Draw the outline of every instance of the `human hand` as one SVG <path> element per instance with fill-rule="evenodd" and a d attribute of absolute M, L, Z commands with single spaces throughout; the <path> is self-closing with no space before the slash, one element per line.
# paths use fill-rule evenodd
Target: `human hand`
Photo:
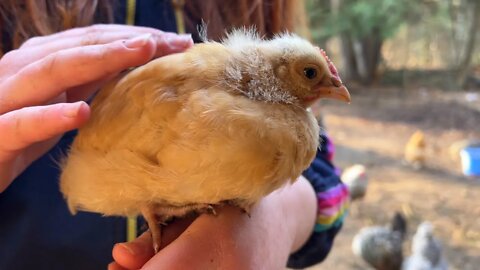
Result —
<path fill-rule="evenodd" d="M 303 177 L 292 185 L 277 191 L 266 197 L 253 207 L 250 217 L 235 207 L 227 206 L 217 209 L 218 216 L 204 214 L 193 220 L 182 221 L 168 226 L 163 230 L 162 243 L 163 247 L 160 252 L 154 255 L 150 233 L 145 233 L 132 242 L 116 244 L 113 251 L 114 262 L 109 265 L 109 270 L 141 269 L 281 269 L 285 268 L 289 254 L 301 247 L 311 234 L 314 222 L 316 206 L 315 195 L 309 183 Z"/>
<path fill-rule="evenodd" d="M 155 57 L 182 51 L 191 46 L 193 42 L 189 36 L 183 36 L 143 27 L 116 25 L 95 25 L 93 26 L 73 29 L 47 36 L 33 38 L 26 41 L 21 47 L 6 54 L 0 60 L 0 193 L 4 190 L 25 168 L 55 145 L 64 132 L 78 128 L 86 122 L 89 117 L 90 109 L 83 100 L 87 99 L 107 81 L 128 68 L 144 64 Z"/>

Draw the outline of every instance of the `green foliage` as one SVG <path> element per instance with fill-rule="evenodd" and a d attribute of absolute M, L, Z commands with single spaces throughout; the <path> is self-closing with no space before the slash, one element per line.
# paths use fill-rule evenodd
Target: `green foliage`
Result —
<path fill-rule="evenodd" d="M 317 0 L 308 0 L 307 3 L 314 38 L 323 38 L 343 34 L 348 34 L 353 37 L 360 39 L 369 35 L 374 32 L 378 32 L 384 39 L 393 36 L 402 24 L 406 22 L 408 17 L 417 15 L 416 12 L 420 11 L 418 1 L 414 0 L 341 0 L 338 8 L 333 9 L 325 5 L 325 1 Z"/>

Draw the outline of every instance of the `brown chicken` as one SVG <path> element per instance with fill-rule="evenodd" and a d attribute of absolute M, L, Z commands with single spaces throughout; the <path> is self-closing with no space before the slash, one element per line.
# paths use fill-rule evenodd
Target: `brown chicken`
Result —
<path fill-rule="evenodd" d="M 319 98 L 334 98 L 349 102 L 350 97 L 335 68 L 323 51 L 297 36 L 286 34 L 270 40 L 263 40 L 249 30 L 233 31 L 222 43 L 212 42 L 196 45 L 184 53 L 167 56 L 153 61 L 132 71 L 117 79 L 100 91 L 92 104 L 92 119 L 80 131 L 63 166 L 61 188 L 71 211 L 81 210 L 97 212 L 107 215 L 131 216 L 141 214 L 145 217 L 153 236 L 155 251 L 159 246 L 161 233 L 158 224 L 171 217 L 182 216 L 190 212 L 211 209 L 212 205 L 231 203 L 248 211 L 255 202 L 286 183 L 295 180 L 313 159 L 318 145 L 318 126 L 308 107 Z"/>
<path fill-rule="evenodd" d="M 410 138 L 405 147 L 405 161 L 416 169 L 422 169 L 425 165 L 426 157 L 425 159 L 426 153 L 426 145 L 425 136 L 423 132 L 418 129 Z"/>

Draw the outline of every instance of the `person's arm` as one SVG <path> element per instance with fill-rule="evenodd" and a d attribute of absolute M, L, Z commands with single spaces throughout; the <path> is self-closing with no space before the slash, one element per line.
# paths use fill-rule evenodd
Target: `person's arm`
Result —
<path fill-rule="evenodd" d="M 74 29 L 43 37 L 36 37 L 26 41 L 20 48 L 9 52 L 0 59 L 0 192 L 6 189 L 11 182 L 28 166 L 52 147 L 64 132 L 77 128 L 86 122 L 89 116 L 89 106 L 81 100 L 87 100 L 105 81 L 112 78 L 125 69 L 143 64 L 155 57 L 184 50 L 193 44 L 191 38 L 144 27 L 113 25 L 97 25 Z"/>
<path fill-rule="evenodd" d="M 112 251 L 115 262 L 109 265 L 109 269 L 256 269 L 281 269 L 285 267 L 289 255 L 300 248 L 310 236 L 313 230 L 317 210 L 315 194 L 309 182 L 301 176 L 294 184 L 283 187 L 264 198 L 252 209 L 250 217 L 237 208 L 230 206 L 219 208 L 217 216 L 203 214 L 197 218 L 182 232 L 186 225 L 182 224 L 171 225 L 165 229 L 164 244 L 168 244 L 159 253 L 153 256 L 151 238 L 148 232 L 132 242 L 117 244 Z"/>

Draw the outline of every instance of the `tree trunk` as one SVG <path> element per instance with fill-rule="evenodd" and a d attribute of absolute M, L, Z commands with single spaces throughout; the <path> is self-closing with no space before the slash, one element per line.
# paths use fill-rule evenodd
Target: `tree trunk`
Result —
<path fill-rule="evenodd" d="M 342 65 L 342 78 L 345 78 L 346 81 L 356 81 L 360 79 L 360 75 L 358 72 L 357 64 L 356 55 L 354 51 L 354 47 L 353 42 L 351 36 L 347 33 L 341 34 L 341 43 Z"/>
<path fill-rule="evenodd" d="M 472 56 L 475 49 L 476 37 L 480 27 L 480 3 L 477 1 L 472 1 L 472 6 L 473 4 L 472 10 L 474 10 L 473 15 L 472 22 L 470 26 L 468 37 L 464 51 L 462 59 L 457 69 L 457 85 L 462 87 L 464 86 L 469 72 Z"/>
<path fill-rule="evenodd" d="M 340 40 L 342 60 L 342 64 L 341 77 L 346 81 L 357 81 L 360 77 L 358 73 L 357 64 L 355 57 L 355 52 L 354 52 L 352 35 L 348 32 L 344 32 L 340 34 Z M 338 16 L 344 5 L 350 4 L 352 0 L 331 0 L 330 5 L 331 10 Z"/>
<path fill-rule="evenodd" d="M 367 36 L 360 40 L 355 40 L 353 44 L 358 73 L 360 80 L 363 84 L 368 85 L 374 82 L 376 75 L 381 56 L 381 49 L 383 41 L 380 35 L 380 31 L 376 29 Z"/>
<path fill-rule="evenodd" d="M 329 13 L 333 12 L 331 0 L 317 0 L 313 3 L 315 3 L 317 7 L 320 7 L 321 12 Z M 313 30 L 314 29 L 320 29 L 325 26 L 324 25 L 326 22 L 326 16 L 317 16 L 317 17 L 312 20 L 314 21 L 309 21 L 309 25 L 312 32 Z M 317 37 L 315 40 L 316 44 L 317 45 L 321 48 L 325 49 L 327 46 L 327 42 L 329 38 L 330 37 L 320 37 L 322 38 Z"/>

